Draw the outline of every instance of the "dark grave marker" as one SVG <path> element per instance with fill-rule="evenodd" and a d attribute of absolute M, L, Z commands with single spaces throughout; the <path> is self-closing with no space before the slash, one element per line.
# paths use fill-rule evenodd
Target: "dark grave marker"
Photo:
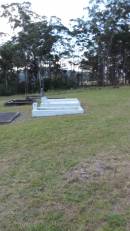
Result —
<path fill-rule="evenodd" d="M 16 119 L 16 117 L 17 117 L 21 114 L 18 112 L 0 112 L 0 124 L 9 123 Z"/>
<path fill-rule="evenodd" d="M 8 101 L 3 105 L 8 106 L 19 106 L 28 105 L 32 105 L 33 101 L 32 99 L 21 99 L 15 100 L 17 99 L 13 99 Z"/>

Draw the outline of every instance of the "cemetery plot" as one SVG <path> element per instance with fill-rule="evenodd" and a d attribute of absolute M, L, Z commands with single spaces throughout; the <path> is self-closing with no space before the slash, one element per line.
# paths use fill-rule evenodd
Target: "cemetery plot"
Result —
<path fill-rule="evenodd" d="M 0 124 L 9 123 L 10 123 L 17 118 L 20 114 L 19 112 L 1 112 L 0 115 Z"/>
<path fill-rule="evenodd" d="M 23 100 L 25 99 L 21 99 L 15 100 L 17 99 L 13 99 L 8 101 L 3 105 L 8 106 L 17 106 L 28 105 L 32 105 L 33 101 L 32 99 L 27 99 Z"/>
<path fill-rule="evenodd" d="M 52 99 L 48 99 L 48 98 L 44 96 L 45 97 L 41 97 L 41 102 L 39 107 L 37 102 L 33 103 L 32 116 L 33 117 L 53 116 L 62 115 L 78 114 L 82 114 L 84 113 L 84 109 L 81 107 L 80 102 L 77 98 L 68 98 Z"/>

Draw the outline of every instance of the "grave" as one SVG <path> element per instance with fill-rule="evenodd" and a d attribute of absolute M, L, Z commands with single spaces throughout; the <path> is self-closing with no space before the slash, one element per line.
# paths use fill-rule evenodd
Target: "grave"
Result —
<path fill-rule="evenodd" d="M 33 99 L 13 99 L 8 101 L 3 105 L 6 106 L 17 106 L 28 105 L 32 105 L 33 101 L 34 103 Z"/>
<path fill-rule="evenodd" d="M 41 117 L 48 116 L 65 115 L 76 114 L 80 114 L 84 113 L 84 110 L 80 104 L 80 101 L 76 98 L 70 98 L 50 99 L 44 96 L 45 97 L 41 97 L 41 101 L 39 106 L 38 103 L 34 102 L 33 104 L 32 113 L 32 117 Z"/>
<path fill-rule="evenodd" d="M 0 124 L 9 123 L 10 123 L 17 118 L 20 114 L 19 112 L 0 112 Z"/>

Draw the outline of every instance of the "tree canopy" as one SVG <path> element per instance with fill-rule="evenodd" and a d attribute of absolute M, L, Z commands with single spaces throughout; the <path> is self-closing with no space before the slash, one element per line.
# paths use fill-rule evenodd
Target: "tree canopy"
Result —
<path fill-rule="evenodd" d="M 121 83 L 125 84 L 130 82 L 130 0 L 91 0 L 88 7 L 86 9 L 84 17 L 71 20 L 72 25 L 71 29 L 64 26 L 60 19 L 53 15 L 49 20 L 46 16 L 41 16 L 31 10 L 31 2 L 16 3 L 16 2 L 9 4 L 1 5 L 0 17 L 5 17 L 8 21 L 15 32 L 15 34 L 6 42 L 0 45 L 0 84 L 4 84 L 4 86 L 7 90 L 10 81 L 15 79 L 13 74 L 21 68 L 24 69 L 25 73 L 29 73 L 37 79 L 42 79 L 45 72 L 44 64 L 48 66 L 49 74 L 51 78 L 51 69 L 56 77 L 59 72 L 63 76 L 60 71 L 61 71 L 60 60 L 66 58 L 73 66 L 79 64 L 80 70 L 84 70 L 90 73 L 90 79 L 97 81 L 98 85 L 111 84 L 115 86 Z M 1 32 L 0 36 L 6 35 Z"/>
<path fill-rule="evenodd" d="M 105 82 L 113 84 L 117 84 L 120 81 L 130 81 L 130 70 L 129 66 L 130 54 L 130 42 L 129 38 L 130 34 L 130 0 L 91 0 L 89 7 L 87 8 L 88 16 L 86 20 L 81 20 L 77 19 L 76 26 L 74 26 L 74 32 L 77 37 L 77 41 L 84 49 L 84 57 L 86 60 L 86 68 L 88 64 L 94 72 L 96 67 L 96 76 L 99 85 L 103 85 Z M 98 63 L 95 66 L 95 60 Z M 84 62 L 84 68 L 85 66 L 85 60 Z"/>

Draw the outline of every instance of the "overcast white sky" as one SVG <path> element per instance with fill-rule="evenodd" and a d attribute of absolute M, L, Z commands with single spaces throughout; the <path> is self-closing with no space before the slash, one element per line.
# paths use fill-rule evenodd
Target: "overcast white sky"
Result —
<path fill-rule="evenodd" d="M 82 17 L 84 13 L 84 12 L 83 8 L 87 6 L 89 0 L 30 0 L 31 4 L 32 3 L 32 10 L 40 14 L 48 17 L 52 16 L 56 16 L 60 18 L 61 18 L 63 23 L 68 26 L 69 22 L 69 20 L 73 18 Z M 4 21 L 5 20 L 0 20 L 0 31 L 8 32 L 8 28 Z M 29 0 L 0 0 L 0 5 L 3 4 L 15 2 L 20 2 L 27 1 Z"/>

